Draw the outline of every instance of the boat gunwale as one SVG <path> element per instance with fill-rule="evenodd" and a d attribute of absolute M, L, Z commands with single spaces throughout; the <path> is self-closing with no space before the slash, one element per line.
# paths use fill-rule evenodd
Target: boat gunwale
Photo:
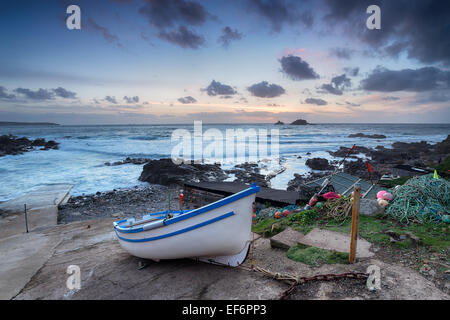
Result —
<path fill-rule="evenodd" d="M 171 224 L 179 222 L 196 216 L 200 214 L 208 212 L 226 205 L 246 197 L 252 194 L 256 193 L 260 191 L 260 187 L 252 183 L 250 187 L 239 192 L 229 196 L 225 198 L 204 206 L 187 212 L 166 220 L 164 220 L 162 224 L 156 227 L 157 228 L 167 226 Z M 120 224 L 128 220 L 128 219 L 113 222 L 114 229 L 121 233 L 137 233 L 142 232 L 153 229 L 155 229 L 150 225 L 156 223 L 153 221 L 137 228 L 128 228 L 120 226 Z"/>

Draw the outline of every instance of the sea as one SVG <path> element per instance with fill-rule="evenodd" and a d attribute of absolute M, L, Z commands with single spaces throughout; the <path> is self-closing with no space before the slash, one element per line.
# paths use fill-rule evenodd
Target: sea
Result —
<path fill-rule="evenodd" d="M 117 189 L 144 187 L 147 183 L 138 181 L 143 165 L 129 164 L 110 166 L 104 164 L 123 160 L 128 157 L 158 159 L 171 157 L 174 149 L 181 142 L 172 138 L 174 133 L 184 129 L 187 136 L 194 133 L 194 123 L 184 125 L 96 125 L 82 126 L 50 125 L 0 126 L 0 135 L 11 134 L 20 137 L 24 136 L 30 139 L 43 138 L 60 142 L 58 150 L 33 151 L 18 155 L 9 155 L 0 157 L 0 201 L 11 199 L 40 186 L 52 183 L 64 183 L 73 184 L 72 195 L 85 195 Z M 263 124 L 203 124 L 201 132 L 206 132 L 210 129 L 223 135 L 223 145 L 227 144 L 226 130 L 254 130 L 258 133 L 268 132 L 267 140 L 275 145 L 278 136 L 278 147 L 272 150 L 269 142 L 267 154 L 256 159 L 262 174 L 277 174 L 271 181 L 271 187 L 278 189 L 285 189 L 295 173 L 304 174 L 311 171 L 305 164 L 307 159 L 317 157 L 333 159 L 327 151 L 337 151 L 341 146 L 350 147 L 354 144 L 370 147 L 382 145 L 388 148 L 396 141 L 409 142 L 425 141 L 435 143 L 444 140 L 450 132 L 450 124 L 323 124 L 300 126 Z M 264 140 L 248 140 L 245 155 L 227 158 L 221 162 L 223 169 L 228 169 L 247 160 L 252 144 L 259 143 L 258 148 Z M 348 138 L 354 133 L 375 134 L 384 134 L 387 139 L 357 138 Z M 203 149 L 209 144 L 203 139 Z M 235 179 L 231 174 L 228 181 Z"/>

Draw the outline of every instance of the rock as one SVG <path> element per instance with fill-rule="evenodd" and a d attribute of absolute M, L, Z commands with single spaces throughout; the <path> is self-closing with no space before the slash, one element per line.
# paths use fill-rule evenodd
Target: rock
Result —
<path fill-rule="evenodd" d="M 166 158 L 165 159 L 151 160 L 146 164 L 144 165 L 143 170 L 138 180 L 154 184 L 168 185 L 181 184 L 187 182 L 210 181 L 223 181 L 228 177 L 223 171 L 218 164 L 195 164 L 197 163 L 188 164 L 182 163 L 178 165 L 173 162 L 172 159 Z"/>
<path fill-rule="evenodd" d="M 351 138 L 358 137 L 364 138 L 381 139 L 385 139 L 386 137 L 385 135 L 379 134 L 367 135 L 362 133 L 358 133 L 356 134 L 351 134 L 347 137 Z"/>
<path fill-rule="evenodd" d="M 9 155 L 15 155 L 30 151 L 35 150 L 35 147 L 43 147 L 39 150 L 58 149 L 58 143 L 52 140 L 47 142 L 43 138 L 39 138 L 32 141 L 25 137 L 19 138 L 13 135 L 2 135 L 0 138 L 0 156 Z"/>
<path fill-rule="evenodd" d="M 233 182 L 250 183 L 256 183 L 260 186 L 265 187 L 269 186 L 265 176 L 260 173 L 260 169 L 256 163 L 250 163 L 246 162 L 246 163 L 236 165 L 233 169 L 229 170 L 225 170 L 225 173 L 230 174 L 234 174 L 236 178 Z"/>
<path fill-rule="evenodd" d="M 422 244 L 422 239 L 414 235 L 412 232 L 409 231 L 404 234 L 417 244 L 420 245 Z"/>
<path fill-rule="evenodd" d="M 384 208 L 380 207 L 377 202 L 377 200 L 367 199 L 361 199 L 360 202 L 360 213 L 361 215 L 370 216 L 375 216 L 378 214 L 383 214 L 384 212 Z"/>
<path fill-rule="evenodd" d="M 278 121 L 274 124 L 277 125 L 284 125 L 284 123 L 280 121 Z"/>
<path fill-rule="evenodd" d="M 327 159 L 321 158 L 311 158 L 313 159 L 309 159 L 306 161 L 306 165 L 310 167 L 311 169 L 316 170 L 330 170 L 334 168 L 329 164 L 329 163 Z"/>
<path fill-rule="evenodd" d="M 306 125 L 309 123 L 305 120 L 302 119 L 298 119 L 294 121 L 290 124 L 293 125 Z"/>
<path fill-rule="evenodd" d="M 275 236 L 271 237 L 270 242 L 271 247 L 273 248 L 277 248 L 285 250 L 287 250 L 291 247 L 297 245 L 299 242 L 304 236 L 305 235 L 288 227 L 283 231 Z"/>

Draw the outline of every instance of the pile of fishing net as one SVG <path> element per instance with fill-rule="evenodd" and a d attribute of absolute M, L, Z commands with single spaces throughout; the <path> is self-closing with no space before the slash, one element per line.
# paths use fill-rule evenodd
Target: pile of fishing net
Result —
<path fill-rule="evenodd" d="M 405 224 L 416 221 L 423 222 L 440 222 L 443 216 L 450 212 L 450 182 L 442 178 L 433 178 L 433 173 L 419 177 L 414 177 L 407 181 L 404 185 L 396 187 L 392 193 L 394 197 L 386 211 L 387 215 Z"/>

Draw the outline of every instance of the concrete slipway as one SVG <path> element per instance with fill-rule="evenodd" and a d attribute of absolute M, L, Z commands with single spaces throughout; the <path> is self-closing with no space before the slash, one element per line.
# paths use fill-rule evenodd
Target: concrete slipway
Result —
<path fill-rule="evenodd" d="M 139 259 L 131 256 L 119 246 L 112 229 L 112 218 L 70 223 L 65 225 L 52 225 L 40 226 L 27 234 L 17 229 L 16 235 L 8 231 L 9 224 L 14 225 L 13 214 L 1 215 L 0 242 L 0 299 L 277 299 L 288 285 L 242 269 L 217 266 L 193 261 L 188 259 L 164 261 L 158 263 L 150 262 L 144 269 L 138 269 Z M 301 299 L 449 299 L 448 295 L 436 288 L 434 284 L 424 278 L 414 270 L 400 265 L 389 265 L 373 257 L 351 265 L 325 265 L 316 269 L 288 259 L 284 250 L 271 248 L 269 239 L 257 237 L 254 246 L 254 256 L 256 265 L 277 272 L 309 276 L 326 273 L 338 273 L 354 271 L 365 272 L 368 265 L 375 264 L 380 266 L 382 274 L 382 290 L 374 293 L 369 292 L 360 280 L 345 280 L 334 282 L 316 282 L 301 286 L 291 298 Z M 81 290 L 69 290 L 65 285 L 69 276 L 66 272 L 69 265 L 79 265 L 81 272 Z"/>

